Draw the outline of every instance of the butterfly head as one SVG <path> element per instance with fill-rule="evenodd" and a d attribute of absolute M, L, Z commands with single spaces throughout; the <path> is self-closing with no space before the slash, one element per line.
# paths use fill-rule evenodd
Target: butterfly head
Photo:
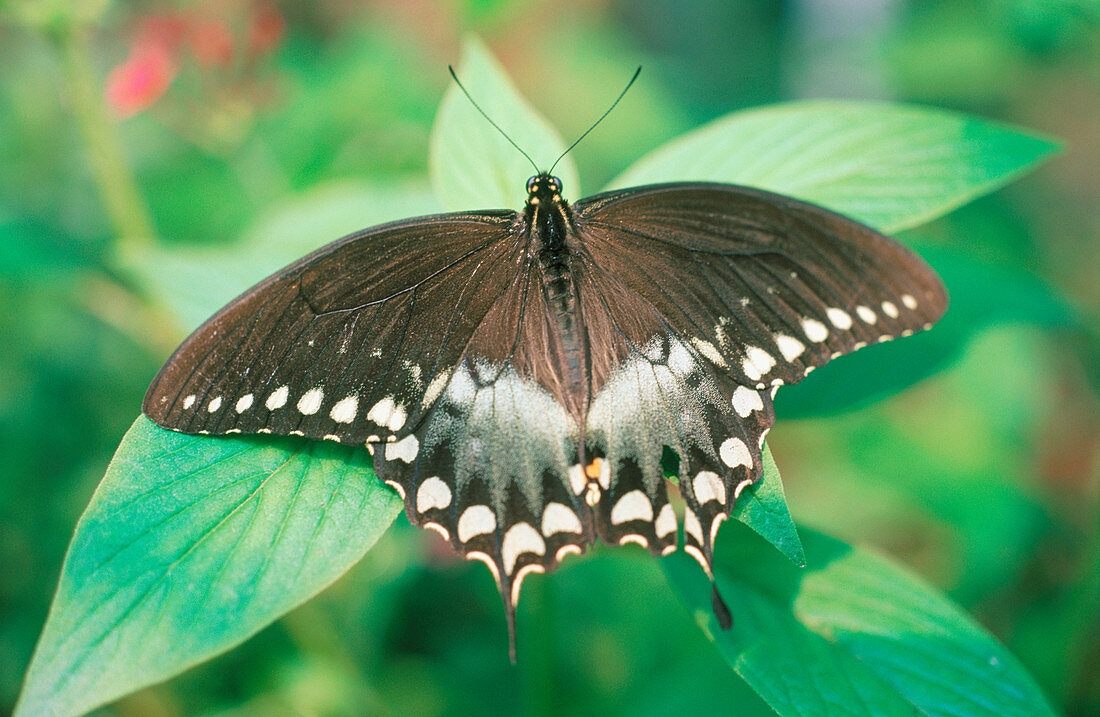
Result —
<path fill-rule="evenodd" d="M 551 205 L 555 205 L 561 202 L 562 182 L 556 177 L 544 172 L 527 179 L 526 189 L 528 193 L 527 206 L 532 207 Z"/>

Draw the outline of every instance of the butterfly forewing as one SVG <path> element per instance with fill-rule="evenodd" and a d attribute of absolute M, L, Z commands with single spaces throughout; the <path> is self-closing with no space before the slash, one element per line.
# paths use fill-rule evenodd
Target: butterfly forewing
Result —
<path fill-rule="evenodd" d="M 255 287 L 205 323 L 179 348 L 150 386 L 142 409 L 161 426 L 192 433 L 258 433 L 293 434 L 357 444 L 406 433 L 445 384 L 471 336 L 497 297 L 511 285 L 518 234 L 515 212 L 430 217 L 371 230 L 334 242 Z"/>
<path fill-rule="evenodd" d="M 595 263 L 651 302 L 672 326 L 710 360 L 748 386 L 760 387 L 797 382 L 811 370 L 836 356 L 866 345 L 913 333 L 937 321 L 947 307 L 943 284 L 921 259 L 876 231 L 816 206 L 759 190 L 720 184 L 680 183 L 623 190 L 585 199 L 575 205 L 577 221 Z"/>

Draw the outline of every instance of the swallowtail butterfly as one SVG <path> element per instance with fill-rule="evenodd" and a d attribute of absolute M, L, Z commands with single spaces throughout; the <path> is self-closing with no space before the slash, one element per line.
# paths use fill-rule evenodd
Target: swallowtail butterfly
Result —
<path fill-rule="evenodd" d="M 593 542 L 638 544 L 659 556 L 677 549 L 679 523 L 660 464 L 666 446 L 678 454 L 684 549 L 710 574 L 716 532 L 740 495 L 762 476 L 762 445 L 774 419 L 774 392 L 841 354 L 928 328 L 946 311 L 947 295 L 936 274 L 912 252 L 866 226 L 810 203 L 756 189 L 718 183 L 670 183 L 614 191 L 567 203 L 560 179 L 543 172 L 529 179 L 524 210 L 471 211 L 407 219 L 357 232 L 317 250 L 245 292 L 196 330 L 174 353 L 149 387 L 142 409 L 158 425 L 184 433 L 292 435 L 367 447 L 378 476 L 402 496 L 410 522 L 436 530 L 459 554 L 486 562 L 504 597 L 514 660 L 514 609 L 525 575 L 552 569 Z M 727 626 L 730 614 L 715 590 L 715 610 Z"/>

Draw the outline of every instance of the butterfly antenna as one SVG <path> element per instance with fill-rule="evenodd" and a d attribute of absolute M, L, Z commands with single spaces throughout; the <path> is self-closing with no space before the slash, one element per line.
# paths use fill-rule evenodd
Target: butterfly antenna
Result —
<path fill-rule="evenodd" d="M 534 169 L 537 174 L 541 173 L 537 165 L 531 158 L 500 126 L 496 124 L 482 108 L 476 102 L 458 78 L 452 66 L 448 65 L 448 69 L 452 77 L 458 86 L 476 110 L 518 151 L 531 163 Z"/>
<path fill-rule="evenodd" d="M 607 110 L 575 141 L 558 157 L 547 173 L 551 175 L 558 162 L 575 147 L 597 126 L 603 121 L 618 104 L 636 80 L 642 70 L 642 66 L 638 66 L 630 80 L 620 94 Z"/>

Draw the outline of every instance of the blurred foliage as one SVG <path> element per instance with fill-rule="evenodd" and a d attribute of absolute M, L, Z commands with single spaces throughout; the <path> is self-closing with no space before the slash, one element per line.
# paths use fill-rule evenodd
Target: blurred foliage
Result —
<path fill-rule="evenodd" d="M 169 245 L 209 251 L 241 236 L 261 237 L 300 200 L 333 185 L 362 188 L 332 194 L 331 223 L 290 229 L 289 240 L 322 245 L 348 226 L 358 204 L 425 180 L 430 124 L 465 31 L 480 33 L 527 96 L 568 139 L 584 131 L 639 63 L 647 69 L 617 110 L 573 153 L 586 187 L 598 188 L 659 143 L 729 111 L 781 99 L 851 97 L 928 103 L 1026 126 L 1067 141 L 1064 155 L 1031 177 L 904 236 L 945 272 L 954 271 L 990 301 L 980 334 L 920 385 L 888 400 L 810 420 L 781 420 L 769 437 L 795 518 L 855 543 L 875 545 L 947 591 L 1005 643 L 1067 715 L 1100 712 L 1100 235 L 1100 7 L 1094 0 L 642 1 L 601 3 L 488 0 L 289 4 L 6 0 L 0 7 L 0 401 L 0 445 L 7 469 L 0 483 L 0 712 L 11 707 L 42 623 L 73 526 L 139 406 L 146 384 L 191 322 L 145 296 L 131 272 L 137 256 Z M 432 536 L 398 527 L 331 589 L 229 654 L 105 710 L 114 714 L 443 714 L 486 711 L 652 714 L 768 713 L 681 608 L 656 564 L 631 548 L 598 551 L 550 576 L 532 576 L 517 618 L 532 660 L 508 667 L 498 595 L 484 567 L 457 563 Z M 105 90 L 153 19 L 171 16 L 191 29 L 173 41 L 174 73 L 163 94 L 125 120 L 113 115 Z M 1068 330 L 1034 297 L 1053 295 L 1073 308 L 1077 329 Z M 277 34 L 257 20 L 268 6 L 284 20 Z M 891 368 L 885 352 L 864 369 L 868 375 Z M 261 53 L 254 38 L 275 38 Z"/>

